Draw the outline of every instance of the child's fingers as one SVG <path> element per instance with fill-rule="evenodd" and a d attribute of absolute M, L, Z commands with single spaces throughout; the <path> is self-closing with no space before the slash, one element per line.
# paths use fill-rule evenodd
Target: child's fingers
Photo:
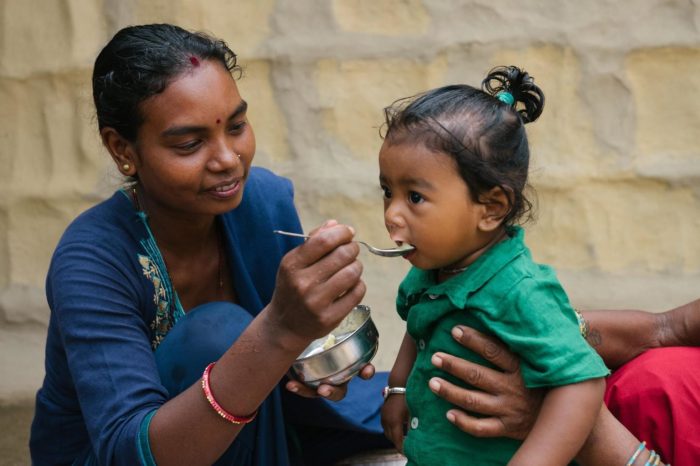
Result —
<path fill-rule="evenodd" d="M 391 425 L 388 429 L 385 429 L 385 433 L 388 438 L 394 445 L 399 452 L 403 452 L 403 428 L 401 424 L 395 424 L 397 423 Z"/>

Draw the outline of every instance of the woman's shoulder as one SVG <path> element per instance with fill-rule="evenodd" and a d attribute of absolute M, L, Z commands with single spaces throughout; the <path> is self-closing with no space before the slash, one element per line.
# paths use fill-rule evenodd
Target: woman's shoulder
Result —
<path fill-rule="evenodd" d="M 95 258 L 99 255 L 107 255 L 117 257 L 122 257 L 125 248 L 130 248 L 141 232 L 138 228 L 143 228 L 130 201 L 122 191 L 116 191 L 111 197 L 102 201 L 78 215 L 68 226 L 61 237 L 54 252 L 53 261 L 69 252 L 74 253 L 79 252 L 91 254 Z"/>
<path fill-rule="evenodd" d="M 130 224 L 129 218 L 134 216 L 134 211 L 130 201 L 122 191 L 118 190 L 110 197 L 98 203 L 82 212 L 68 225 L 59 243 L 73 239 L 81 239 L 86 235 L 92 238 L 107 236 L 113 237 L 118 235 L 120 231 Z"/>

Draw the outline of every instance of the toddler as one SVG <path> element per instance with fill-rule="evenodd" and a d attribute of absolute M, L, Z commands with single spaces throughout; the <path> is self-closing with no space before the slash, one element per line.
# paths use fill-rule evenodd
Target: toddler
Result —
<path fill-rule="evenodd" d="M 437 88 L 414 98 L 400 100 L 386 110 L 386 132 L 379 156 L 380 182 L 384 195 L 385 224 L 393 242 L 411 244 L 416 248 L 405 257 L 413 266 L 399 287 L 397 302 L 398 313 L 407 323 L 407 331 L 389 378 L 381 417 L 386 434 L 407 457 L 410 465 L 565 465 L 572 460 L 587 438 L 601 407 L 605 376 L 610 372 L 581 335 L 575 312 L 551 267 L 534 263 L 524 241 L 524 230 L 516 224 L 528 216 L 531 205 L 523 193 L 527 184 L 529 149 L 524 125 L 536 120 L 542 112 L 545 97 L 529 75 L 515 66 L 494 68 L 482 82 L 482 90 L 464 84 Z M 536 423 L 525 440 L 471 437 L 449 422 L 445 414 L 452 406 L 429 390 L 428 381 L 436 375 L 457 384 L 461 382 L 431 365 L 431 356 L 440 350 L 486 365 L 490 364 L 454 341 L 449 331 L 459 323 L 496 336 L 520 356 L 523 379 L 528 386 L 548 389 Z"/>

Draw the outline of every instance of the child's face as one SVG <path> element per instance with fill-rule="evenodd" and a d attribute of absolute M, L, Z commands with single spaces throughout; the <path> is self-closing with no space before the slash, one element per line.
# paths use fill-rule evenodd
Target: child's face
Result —
<path fill-rule="evenodd" d="M 469 264 L 471 258 L 487 240 L 479 225 L 484 215 L 484 206 L 471 200 L 469 188 L 458 172 L 456 163 L 448 154 L 431 151 L 421 144 L 389 144 L 385 141 L 379 154 L 380 184 L 384 192 L 384 211 L 385 225 L 392 240 L 399 244 L 408 243 L 416 247 L 415 251 L 404 257 L 420 269 L 435 269 L 443 267 L 461 267 Z"/>

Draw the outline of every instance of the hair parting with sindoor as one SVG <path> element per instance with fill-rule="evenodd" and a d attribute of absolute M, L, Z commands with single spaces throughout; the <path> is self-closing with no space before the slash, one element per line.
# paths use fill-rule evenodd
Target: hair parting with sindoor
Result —
<path fill-rule="evenodd" d="M 456 161 L 460 174 L 469 187 L 473 202 L 483 202 L 483 195 L 495 187 L 499 187 L 509 196 L 510 208 L 503 220 L 504 225 L 523 223 L 531 218 L 532 203 L 525 195 L 529 166 L 529 146 L 524 125 L 535 121 L 541 115 L 545 101 L 544 94 L 527 72 L 515 66 L 503 66 L 492 69 L 483 81 L 480 89 L 464 84 L 443 86 L 418 95 L 398 100 L 385 109 L 384 139 L 387 144 L 421 144 L 432 151 L 446 153 Z M 513 104 L 509 105 L 498 98 L 499 94 L 508 92 L 512 97 Z"/>
<path fill-rule="evenodd" d="M 124 139 L 134 142 L 143 119 L 139 106 L 143 101 L 156 94 L 163 92 L 170 82 L 188 70 L 198 66 L 205 60 L 212 60 L 221 64 L 237 79 L 241 74 L 236 55 L 224 41 L 202 32 L 191 32 L 177 26 L 168 24 L 150 24 L 126 27 L 117 32 L 96 58 L 92 79 L 93 95 L 99 129 L 112 126 Z"/>

